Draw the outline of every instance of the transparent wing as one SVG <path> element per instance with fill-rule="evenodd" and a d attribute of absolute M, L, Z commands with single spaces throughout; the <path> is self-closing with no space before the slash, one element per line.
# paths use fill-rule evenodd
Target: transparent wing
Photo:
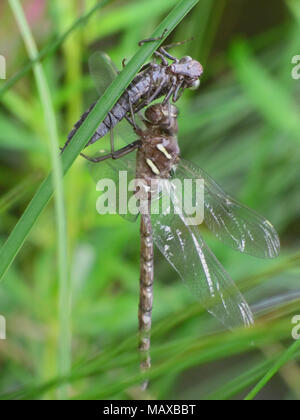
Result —
<path fill-rule="evenodd" d="M 280 249 L 280 241 L 277 233 L 271 223 L 254 211 L 240 203 L 228 195 L 217 185 L 213 179 L 200 168 L 189 162 L 182 160 L 176 170 L 175 177 L 181 179 L 204 179 L 204 204 L 205 208 L 204 215 L 204 222 L 214 235 L 222 242 L 236 250 L 258 257 L 271 258 L 278 256 Z"/>
<path fill-rule="evenodd" d="M 98 51 L 90 55 L 89 62 L 89 70 L 99 94 L 101 96 L 107 88 L 117 76 L 118 70 L 108 55 L 102 52 Z"/>
<path fill-rule="evenodd" d="M 116 195 L 117 213 L 121 215 L 126 220 L 132 222 L 136 221 L 138 215 L 130 214 L 129 212 L 125 214 L 121 214 L 119 210 L 120 208 L 120 200 L 124 200 L 128 206 L 129 201 L 133 198 L 134 192 L 128 190 L 129 183 L 134 183 L 136 171 L 136 152 L 133 152 L 125 156 L 116 160 L 110 159 L 98 163 L 88 162 L 88 168 L 97 186 L 100 181 L 106 179 L 113 181 L 116 188 Z M 103 154 L 107 154 L 108 152 L 103 150 Z"/>
<path fill-rule="evenodd" d="M 164 194 L 169 194 L 171 201 L 172 210 L 169 209 L 159 214 L 152 214 L 153 234 L 155 244 L 168 261 L 173 267 L 206 309 L 224 324 L 227 328 L 232 329 L 244 325 L 249 326 L 253 324 L 253 317 L 250 308 L 238 289 L 225 270 L 203 240 L 197 227 L 188 225 L 184 216 L 177 207 L 177 198 L 170 182 L 165 181 Z"/>

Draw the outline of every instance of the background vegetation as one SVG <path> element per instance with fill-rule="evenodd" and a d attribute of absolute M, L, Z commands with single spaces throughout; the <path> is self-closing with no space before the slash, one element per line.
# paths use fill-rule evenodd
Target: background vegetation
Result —
<path fill-rule="evenodd" d="M 99 2 L 92 0 L 47 1 L 43 0 L 1 2 L 0 54 L 6 57 L 8 81 L 0 81 L 0 245 L 4 244 L 43 179 L 53 168 L 58 194 L 41 215 L 0 285 L 0 313 L 7 319 L 7 341 L 0 341 L 0 391 L 2 398 L 142 398 L 137 387 L 139 380 L 136 341 L 139 265 L 139 225 L 125 222 L 117 216 L 100 216 L 95 212 L 96 190 L 84 161 L 78 158 L 64 179 L 64 204 L 61 169 L 54 152 L 59 141 L 62 145 L 74 122 L 97 96 L 87 68 L 87 59 L 92 52 L 99 49 L 108 53 L 120 68 L 123 57 L 129 59 L 138 51 L 137 42 L 151 34 L 178 1 L 174 0 L 115 0 Z M 274 261 L 261 260 L 239 254 L 225 247 L 206 232 L 206 238 L 217 256 L 239 286 L 252 306 L 257 321 L 255 330 L 227 332 L 198 306 L 172 269 L 160 255 L 156 253 L 152 380 L 147 398 L 174 399 L 242 399 L 272 368 L 271 373 L 262 384 L 266 384 L 256 398 L 265 399 L 300 399 L 299 343 L 291 339 L 292 317 L 300 314 L 299 185 L 300 150 L 299 82 L 292 78 L 292 57 L 300 53 L 300 2 L 295 0 L 264 2 L 256 0 L 201 0 L 168 38 L 173 41 L 194 37 L 194 41 L 176 49 L 177 56 L 189 54 L 204 64 L 205 72 L 199 91 L 185 94 L 180 103 L 180 145 L 183 157 L 200 165 L 229 192 L 267 217 L 276 227 L 282 239 L 282 255 Z M 30 29 L 42 57 L 42 67 L 34 67 L 34 72 L 26 63 L 37 54 L 30 38 Z M 93 10 L 84 22 L 78 18 Z M 21 4 L 27 17 L 22 21 Z M 5 259 L 0 253 L 0 267 Z"/>

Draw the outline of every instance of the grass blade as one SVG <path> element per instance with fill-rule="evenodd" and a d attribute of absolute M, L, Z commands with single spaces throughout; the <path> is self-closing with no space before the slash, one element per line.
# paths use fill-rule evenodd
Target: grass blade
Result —
<path fill-rule="evenodd" d="M 275 79 L 270 75 L 256 59 L 253 55 L 251 50 L 245 41 L 239 41 L 234 44 L 231 51 L 231 56 L 235 71 L 249 100 L 270 125 L 276 129 L 285 132 L 291 133 L 298 142 L 299 136 L 299 111 L 296 104 L 288 91 Z"/>
<path fill-rule="evenodd" d="M 60 158 L 57 152 L 59 143 L 56 120 L 50 92 L 46 77 L 41 63 L 35 62 L 33 69 L 40 98 L 43 109 L 46 127 L 49 134 L 50 144 L 50 151 L 53 170 L 53 186 L 56 191 L 55 200 L 55 208 L 57 228 L 58 246 L 59 291 L 59 323 L 60 329 L 58 350 L 58 372 L 62 375 L 67 375 L 71 367 L 71 344 L 70 315 L 71 293 L 68 274 L 67 259 L 67 234 L 63 183 L 63 173 Z M 29 56 L 34 61 L 38 55 L 38 51 L 29 26 L 19 0 L 9 0 L 10 5 L 13 12 L 21 33 Z M 65 392 L 61 397 L 66 396 Z"/>
<path fill-rule="evenodd" d="M 299 349 L 300 347 L 300 340 L 298 340 L 289 347 L 287 351 L 283 353 L 283 354 L 271 368 L 267 373 L 261 380 L 254 388 L 246 397 L 245 400 L 248 401 L 253 400 L 257 395 L 268 383 L 276 374 L 294 355 Z"/>

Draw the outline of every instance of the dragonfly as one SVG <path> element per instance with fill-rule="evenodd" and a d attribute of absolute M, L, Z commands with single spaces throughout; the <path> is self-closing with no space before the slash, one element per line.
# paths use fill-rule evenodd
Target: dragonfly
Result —
<path fill-rule="evenodd" d="M 185 88 L 195 89 L 199 86 L 203 68 L 201 64 L 187 55 L 179 59 L 170 54 L 168 50 L 177 45 L 181 45 L 184 41 L 160 47 L 154 54 L 154 57 L 160 59 L 160 63 L 150 62 L 144 65 L 117 102 L 96 130 L 94 134 L 88 142 L 85 147 L 91 145 L 103 137 L 125 117 L 131 116 L 161 97 L 164 96 L 164 103 L 167 103 L 172 97 L 173 103 L 179 100 Z M 110 82 L 115 78 L 118 73 L 117 69 L 106 55 L 100 52 L 96 52 L 90 57 L 89 62 L 90 72 L 96 82 L 100 98 Z M 96 101 L 84 112 L 71 131 L 65 144 L 61 150 L 62 154 L 77 131 L 97 103 Z M 160 38 L 145 39 L 139 42 L 140 46 L 147 42 L 151 42 L 165 38 L 166 29 Z"/>
<path fill-rule="evenodd" d="M 153 295 L 154 267 L 154 243 L 205 309 L 218 319 L 226 328 L 232 329 L 243 326 L 250 327 L 253 323 L 253 315 L 247 302 L 229 275 L 205 242 L 201 232 L 202 224 L 191 224 L 187 212 L 181 207 L 182 197 L 177 180 L 181 181 L 182 186 L 186 180 L 202 180 L 204 187 L 203 204 L 195 194 L 195 207 L 203 205 L 204 209 L 203 224 L 223 243 L 240 252 L 263 258 L 276 258 L 280 250 L 280 241 L 277 233 L 272 224 L 253 210 L 240 203 L 229 195 L 204 171 L 192 163 L 181 158 L 177 137 L 178 129 L 178 109 L 170 103 L 159 103 L 150 106 L 146 109 L 142 127 L 136 126 L 135 131 L 139 138 L 135 141 L 112 153 L 90 157 L 82 155 L 89 160 L 93 177 L 96 181 L 110 177 L 119 188 L 119 172 L 127 171 L 129 181 L 138 179 L 139 185 L 131 194 L 139 194 L 139 198 L 143 197 L 143 205 L 140 209 L 140 233 L 141 241 L 139 321 L 139 349 L 141 353 L 141 367 L 144 372 L 151 368 L 150 342 Z M 138 214 L 125 214 L 126 219 L 132 221 L 137 220 Z M 168 197 L 170 205 L 161 208 L 161 201 Z"/>

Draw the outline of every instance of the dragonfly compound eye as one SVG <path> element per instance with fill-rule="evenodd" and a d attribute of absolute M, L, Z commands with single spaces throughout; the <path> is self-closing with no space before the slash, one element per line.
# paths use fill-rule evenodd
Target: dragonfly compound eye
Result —
<path fill-rule="evenodd" d="M 200 84 L 200 80 L 198 79 L 196 79 L 196 80 L 192 82 L 192 83 L 189 87 L 190 90 L 197 90 L 199 88 Z"/>

